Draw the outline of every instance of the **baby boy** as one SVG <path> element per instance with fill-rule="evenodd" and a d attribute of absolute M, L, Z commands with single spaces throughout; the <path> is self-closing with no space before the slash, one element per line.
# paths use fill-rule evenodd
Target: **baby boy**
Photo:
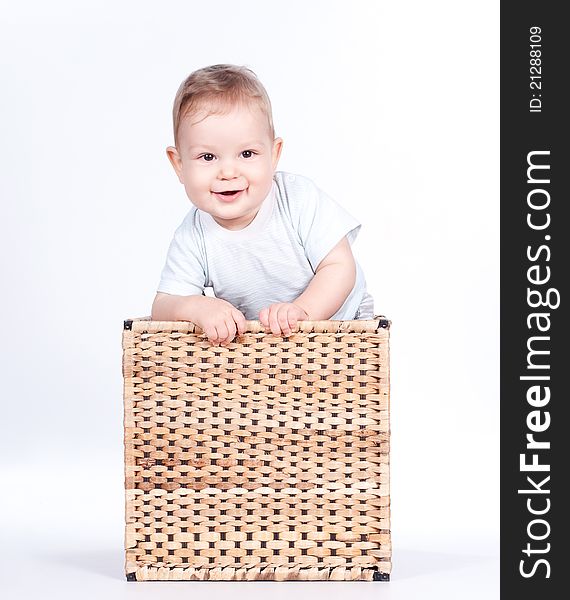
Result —
<path fill-rule="evenodd" d="M 152 308 L 152 320 L 186 320 L 197 324 L 213 344 L 226 345 L 244 331 L 246 319 L 259 320 L 268 333 L 287 336 L 295 331 L 299 320 L 364 319 L 373 318 L 373 300 L 367 292 L 364 275 L 350 250 L 361 225 L 306 177 L 276 171 L 284 140 L 275 136 L 270 101 L 264 88 L 251 70 L 233 65 L 214 65 L 194 72 L 181 84 L 175 99 L 173 113 L 175 146 L 167 147 L 167 155 L 193 206 L 174 234 Z M 212 288 L 215 298 L 203 294 L 206 287 Z"/>

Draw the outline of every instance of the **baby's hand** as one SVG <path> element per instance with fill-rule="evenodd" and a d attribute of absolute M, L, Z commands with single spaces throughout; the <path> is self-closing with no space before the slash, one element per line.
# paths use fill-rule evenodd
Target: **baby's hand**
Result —
<path fill-rule="evenodd" d="M 299 306 L 293 303 L 277 303 L 261 310 L 259 317 L 260 322 L 265 328 L 267 333 L 271 332 L 276 335 L 289 336 L 292 332 L 297 330 L 297 322 L 300 320 L 308 320 L 308 314 Z"/>
<path fill-rule="evenodd" d="M 220 345 L 224 346 L 230 343 L 237 334 L 242 335 L 246 328 L 246 320 L 244 315 L 230 303 L 222 299 L 207 297 L 203 297 L 200 307 L 200 310 L 195 321 L 202 329 L 210 342 L 214 345 Z"/>

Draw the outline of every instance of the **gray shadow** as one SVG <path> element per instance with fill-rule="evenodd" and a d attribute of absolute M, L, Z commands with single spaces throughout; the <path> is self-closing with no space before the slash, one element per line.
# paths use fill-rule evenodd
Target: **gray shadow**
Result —
<path fill-rule="evenodd" d="M 126 581 L 124 570 L 124 549 L 120 548 L 104 550 L 106 549 L 88 551 L 80 550 L 76 552 L 62 552 L 57 550 L 52 553 L 38 553 L 34 556 L 47 563 L 55 564 L 73 569 L 87 572 L 116 580 Z"/>
<path fill-rule="evenodd" d="M 480 565 L 486 562 L 491 563 L 500 559 L 498 557 L 490 556 L 455 554 L 442 553 L 419 551 L 411 549 L 394 549 L 392 559 L 392 579 L 410 579 L 439 572 L 452 571 L 468 568 Z"/>
<path fill-rule="evenodd" d="M 407 580 L 440 572 L 452 571 L 479 566 L 486 562 L 491 563 L 498 562 L 499 558 L 494 556 L 470 555 L 428 552 L 411 549 L 401 549 L 395 548 L 392 557 L 393 567 L 391 580 Z M 68 552 L 60 552 L 36 554 L 37 558 L 47 562 L 121 581 L 126 581 L 124 570 L 124 552 L 122 548 L 117 549 Z M 229 582 L 209 582 L 209 584 L 217 583 L 221 586 Z M 270 585 L 275 582 L 256 582 Z M 336 582 L 341 585 L 348 582 Z M 240 582 L 246 585 L 249 582 Z"/>

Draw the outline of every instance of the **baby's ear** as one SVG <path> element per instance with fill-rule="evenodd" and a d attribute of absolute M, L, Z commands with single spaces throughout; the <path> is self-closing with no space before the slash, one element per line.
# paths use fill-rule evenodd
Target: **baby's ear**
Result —
<path fill-rule="evenodd" d="M 180 182 L 183 183 L 182 174 L 182 161 L 178 152 L 177 148 L 173 146 L 166 147 L 166 152 L 169 160 L 173 167 L 178 177 Z"/>
<path fill-rule="evenodd" d="M 273 170 L 275 170 L 277 166 L 281 154 L 283 143 L 283 138 L 275 138 L 273 143 L 272 156 L 272 162 Z"/>

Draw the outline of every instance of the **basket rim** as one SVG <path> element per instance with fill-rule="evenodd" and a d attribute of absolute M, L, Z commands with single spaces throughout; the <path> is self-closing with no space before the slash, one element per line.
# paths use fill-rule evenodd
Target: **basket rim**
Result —
<path fill-rule="evenodd" d="M 390 329 L 391 321 L 381 314 L 369 320 L 335 320 L 299 321 L 297 333 L 373 333 Z M 192 322 L 186 321 L 152 321 L 150 316 L 134 318 L 124 320 L 124 330 L 149 333 L 163 332 L 202 333 L 201 328 Z M 258 320 L 247 320 L 244 333 L 265 333 L 265 328 Z"/>

